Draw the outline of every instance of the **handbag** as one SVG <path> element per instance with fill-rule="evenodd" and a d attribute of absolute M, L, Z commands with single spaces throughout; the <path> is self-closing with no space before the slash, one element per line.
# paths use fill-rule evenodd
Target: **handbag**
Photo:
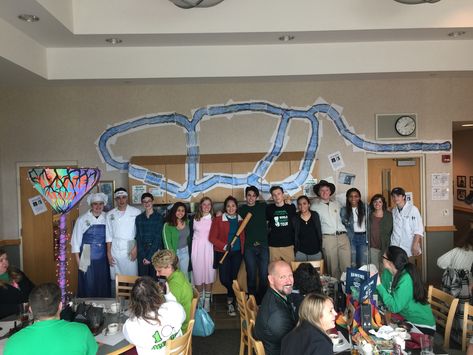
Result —
<path fill-rule="evenodd" d="M 195 316 L 195 321 L 193 329 L 193 336 L 206 337 L 212 335 L 215 329 L 215 325 L 209 313 L 204 310 L 200 304 L 196 309 Z"/>

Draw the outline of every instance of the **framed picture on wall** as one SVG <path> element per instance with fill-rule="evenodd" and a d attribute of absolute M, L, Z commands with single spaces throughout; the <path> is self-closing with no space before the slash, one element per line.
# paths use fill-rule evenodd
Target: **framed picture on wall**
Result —
<path fill-rule="evenodd" d="M 104 207 L 104 211 L 107 212 L 114 208 L 114 200 L 113 195 L 115 188 L 115 182 L 112 180 L 103 180 L 105 181 L 101 181 L 97 184 L 98 188 L 98 191 L 103 193 L 107 195 L 108 199 L 107 203 Z"/>
<path fill-rule="evenodd" d="M 457 200 L 462 201 L 464 201 L 466 197 L 466 190 L 464 189 L 457 189 Z"/>
<path fill-rule="evenodd" d="M 470 189 L 473 189 L 473 176 L 470 176 L 469 179 L 469 185 Z"/>
<path fill-rule="evenodd" d="M 466 176 L 457 176 L 457 187 L 461 188 L 465 188 L 467 187 L 466 182 Z"/>

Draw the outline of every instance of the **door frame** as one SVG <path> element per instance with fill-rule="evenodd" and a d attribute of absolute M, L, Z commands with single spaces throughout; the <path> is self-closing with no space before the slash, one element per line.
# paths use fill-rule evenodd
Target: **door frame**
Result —
<path fill-rule="evenodd" d="M 23 271 L 23 245 L 22 226 L 21 203 L 21 199 L 20 168 L 25 167 L 42 167 L 46 166 L 57 167 L 78 166 L 78 162 L 75 160 L 68 161 L 50 161 L 20 162 L 16 162 L 16 176 L 17 198 L 17 204 L 18 226 L 18 235 L 20 242 L 19 252 L 20 258 L 20 267 Z"/>
<path fill-rule="evenodd" d="M 427 207 L 426 200 L 426 175 L 425 166 L 426 154 L 383 154 L 367 153 L 365 163 L 365 188 L 366 194 L 368 191 L 368 160 L 373 159 L 392 159 L 415 158 L 419 158 L 420 166 L 419 165 L 420 179 L 420 199 L 422 206 L 421 211 L 421 215 L 424 225 L 424 235 L 422 239 L 422 248 L 423 252 L 422 263 L 422 281 L 425 282 L 427 278 L 427 255 L 426 234 L 425 230 L 427 226 L 426 211 Z"/>

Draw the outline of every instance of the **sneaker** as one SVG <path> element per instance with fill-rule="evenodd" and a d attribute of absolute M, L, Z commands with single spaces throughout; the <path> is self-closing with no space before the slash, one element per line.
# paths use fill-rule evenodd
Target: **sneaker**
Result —
<path fill-rule="evenodd" d="M 227 313 L 228 315 L 233 317 L 236 316 L 236 313 L 234 305 L 231 303 L 229 304 L 227 304 Z"/>

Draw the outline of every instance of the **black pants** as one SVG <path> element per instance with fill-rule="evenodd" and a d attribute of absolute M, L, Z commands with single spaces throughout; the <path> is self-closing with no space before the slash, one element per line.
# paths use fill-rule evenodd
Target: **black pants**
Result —
<path fill-rule="evenodd" d="M 242 259 L 241 251 L 239 250 L 237 251 L 233 251 L 228 254 L 223 263 L 218 265 L 219 277 L 220 281 L 223 286 L 227 289 L 227 298 L 234 298 L 234 294 L 232 286 L 233 280 L 237 279 Z M 216 253 L 217 260 L 220 260 L 224 253 Z"/>

